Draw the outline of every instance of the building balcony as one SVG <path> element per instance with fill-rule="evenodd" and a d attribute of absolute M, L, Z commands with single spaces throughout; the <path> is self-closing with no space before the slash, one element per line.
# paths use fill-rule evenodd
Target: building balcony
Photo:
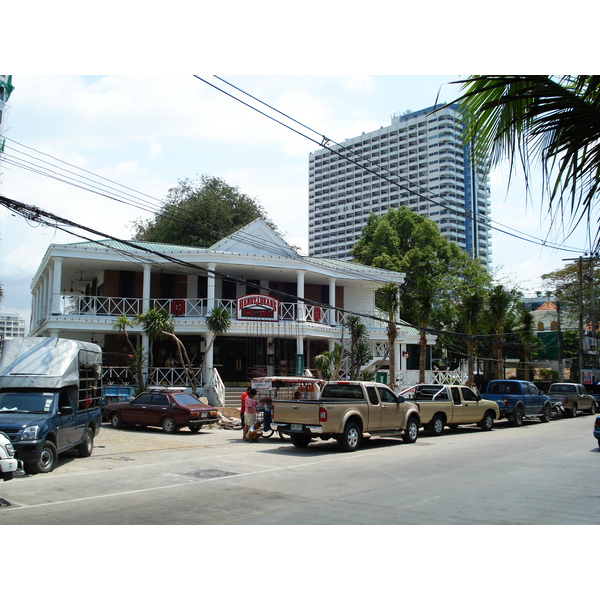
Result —
<path fill-rule="evenodd" d="M 105 324 L 107 319 L 117 318 L 123 315 L 132 318 L 145 312 L 145 308 L 162 308 L 173 316 L 175 323 L 193 320 L 203 322 L 209 311 L 209 299 L 203 298 L 151 299 L 86 296 L 63 296 L 60 313 L 52 315 L 47 311 L 47 318 L 66 320 L 90 324 L 94 319 Z M 300 322 L 317 326 L 339 327 L 345 318 L 345 312 L 339 308 L 333 309 L 308 303 L 280 302 L 278 314 L 275 319 L 264 318 L 258 320 L 286 322 Z M 362 316 L 362 321 L 369 329 L 384 332 L 386 327 L 385 315 L 378 310 L 374 314 Z M 225 309 L 229 314 L 233 322 L 248 322 L 248 319 L 238 319 L 237 308 L 237 301 L 232 299 L 214 299 L 214 306 Z"/>

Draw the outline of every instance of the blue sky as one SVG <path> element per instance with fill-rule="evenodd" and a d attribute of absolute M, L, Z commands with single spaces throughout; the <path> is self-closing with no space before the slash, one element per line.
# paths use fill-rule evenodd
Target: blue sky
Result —
<path fill-rule="evenodd" d="M 48 160 L 52 160 L 18 144 L 27 146 L 136 190 L 156 207 L 180 178 L 195 178 L 204 174 L 218 176 L 258 200 L 289 241 L 307 250 L 308 224 L 308 154 L 319 146 L 241 104 L 189 74 L 163 77 L 148 75 L 103 76 L 13 75 L 14 89 L 4 121 L 7 157 L 27 158 L 17 150 Z M 459 87 L 450 83 L 461 75 L 397 76 L 316 76 L 296 75 L 258 76 L 221 74 L 222 78 L 337 142 L 389 124 L 393 113 L 419 109 L 456 98 Z M 8 197 L 49 210 L 58 215 L 118 237 L 130 238 L 133 220 L 149 218 L 149 213 L 4 163 L 1 192 Z M 75 237 L 50 229 L 35 228 L 0 208 L 0 247 L 3 257 L 0 276 L 6 294 L 0 310 L 19 313 L 29 320 L 29 283 L 49 244 L 76 242 Z M 572 250 L 561 253 L 494 232 L 492 261 L 504 279 L 532 290 L 541 289 L 539 275 L 564 266 L 563 258 L 576 256 Z M 492 218 L 503 226 L 561 243 L 563 234 L 550 228 L 537 199 L 527 207 L 522 186 L 518 181 L 507 191 L 507 168 L 497 168 L 492 174 Z M 199 76 L 257 106 L 257 104 L 209 74 Z M 566 242 L 570 249 L 585 249 L 585 234 L 581 231 Z M 314 138 L 319 137 L 291 122 L 286 122 Z"/>

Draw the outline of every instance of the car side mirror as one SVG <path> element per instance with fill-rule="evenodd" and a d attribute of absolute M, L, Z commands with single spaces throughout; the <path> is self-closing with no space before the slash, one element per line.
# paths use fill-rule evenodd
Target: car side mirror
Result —
<path fill-rule="evenodd" d="M 61 416 L 65 416 L 72 415 L 74 411 L 72 407 L 70 406 L 63 406 L 59 408 L 59 413 Z"/>

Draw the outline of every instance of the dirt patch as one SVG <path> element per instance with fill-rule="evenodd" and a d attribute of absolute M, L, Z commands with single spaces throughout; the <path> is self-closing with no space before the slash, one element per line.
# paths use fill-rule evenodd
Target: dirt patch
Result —
<path fill-rule="evenodd" d="M 224 416 L 233 419 L 239 419 L 240 417 L 240 409 L 235 407 L 221 407 L 220 409 L 219 407 L 219 412 Z"/>

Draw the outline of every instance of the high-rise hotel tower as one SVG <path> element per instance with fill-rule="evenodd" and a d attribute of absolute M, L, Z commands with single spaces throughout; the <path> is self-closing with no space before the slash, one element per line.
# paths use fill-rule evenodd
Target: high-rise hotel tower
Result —
<path fill-rule="evenodd" d="M 464 146 L 461 136 L 463 124 L 457 105 L 444 105 L 393 116 L 391 125 L 348 139 L 340 145 L 332 142 L 309 155 L 309 252 L 311 256 L 351 260 L 351 252 L 370 214 L 385 214 L 389 209 L 404 206 L 436 222 L 443 237 L 456 243 L 488 268 L 491 260 L 489 171 L 487 164 L 473 164 L 469 147 Z"/>

